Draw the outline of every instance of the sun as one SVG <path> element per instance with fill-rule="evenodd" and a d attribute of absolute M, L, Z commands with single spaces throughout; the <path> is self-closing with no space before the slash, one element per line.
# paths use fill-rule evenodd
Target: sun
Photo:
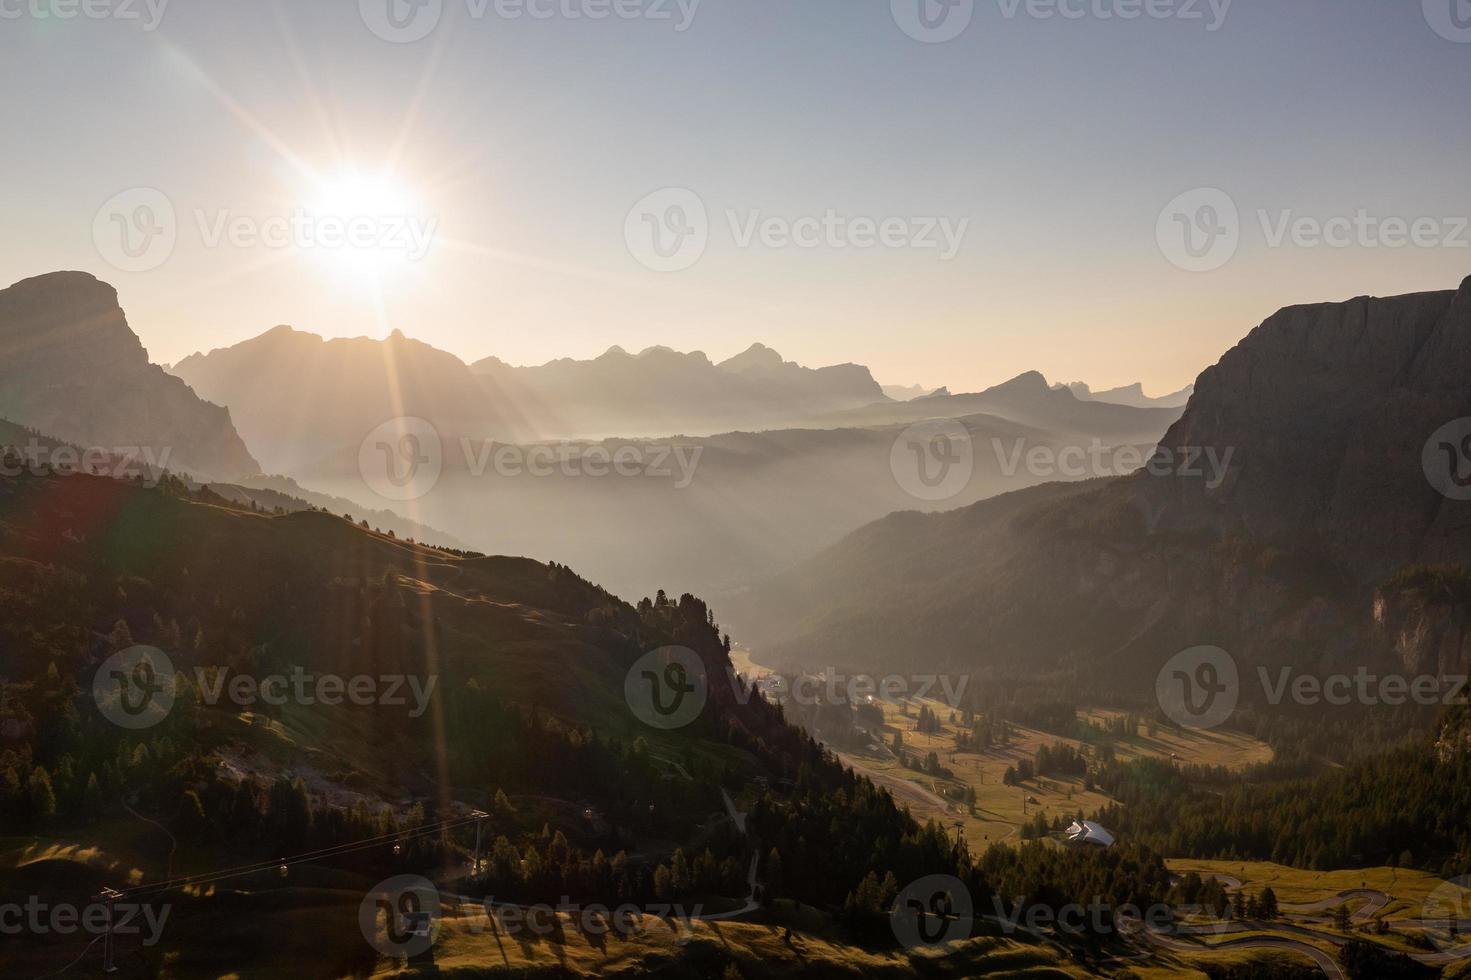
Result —
<path fill-rule="evenodd" d="M 433 246 L 439 223 L 409 183 L 392 173 L 363 173 L 350 171 L 318 179 L 304 206 L 296 243 L 299 250 L 321 258 L 338 272 L 357 278 L 376 278 L 408 271 L 426 258 Z"/>

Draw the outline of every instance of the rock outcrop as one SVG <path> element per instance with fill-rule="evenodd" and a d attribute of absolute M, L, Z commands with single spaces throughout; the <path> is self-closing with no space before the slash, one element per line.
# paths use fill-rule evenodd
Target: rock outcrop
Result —
<path fill-rule="evenodd" d="M 202 400 L 184 383 L 153 363 L 128 323 L 114 288 L 85 273 L 61 272 L 22 281 L 0 292 L 0 416 L 77 445 L 115 450 L 147 446 L 173 470 L 223 480 L 258 474 L 259 466 L 234 428 L 228 410 Z"/>

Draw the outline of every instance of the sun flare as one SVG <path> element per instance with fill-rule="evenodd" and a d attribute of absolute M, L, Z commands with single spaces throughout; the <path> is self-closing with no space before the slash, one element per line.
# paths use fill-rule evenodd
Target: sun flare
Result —
<path fill-rule="evenodd" d="M 348 172 L 319 179 L 303 209 L 305 213 L 304 233 L 298 244 L 318 254 L 338 272 L 355 277 L 378 277 L 407 271 L 427 256 L 437 229 L 437 218 L 428 211 L 420 194 L 411 185 L 393 173 L 371 174 Z"/>

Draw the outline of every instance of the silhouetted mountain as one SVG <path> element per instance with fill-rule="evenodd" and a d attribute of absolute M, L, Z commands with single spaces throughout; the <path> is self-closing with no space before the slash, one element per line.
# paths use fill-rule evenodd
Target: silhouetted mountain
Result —
<path fill-rule="evenodd" d="M 5 869 L 5 894 L 93 894 L 116 876 L 178 913 L 167 957 L 180 976 L 217 976 L 246 962 L 272 976 L 300 966 L 300 951 L 277 943 L 284 916 L 311 916 L 323 936 L 353 936 L 333 953 L 333 973 L 367 976 L 380 967 L 379 951 L 357 940 L 360 906 L 379 881 L 412 868 L 519 903 L 553 901 L 565 891 L 605 906 L 668 900 L 672 866 L 674 899 L 702 908 L 739 909 L 767 880 L 811 907 L 838 908 L 870 871 L 907 879 L 968 869 L 938 824 L 922 828 L 885 793 L 851 772 L 737 679 L 711 609 L 691 595 L 630 605 L 558 565 L 508 558 L 462 557 L 388 538 L 322 513 L 262 516 L 172 479 L 155 490 L 95 476 L 0 475 L 0 701 L 5 719 L 0 811 L 7 834 L 87 833 L 88 855 L 43 853 Z M 673 646 L 699 700 L 679 725 L 664 724 L 632 694 L 646 656 Z M 6 976 L 42 976 L 78 962 L 75 944 L 11 941 L 3 949 Z M 93 694 L 127 673 L 107 670 L 116 657 L 148 657 L 142 710 Z M 657 959 L 670 976 L 709 976 L 709 956 L 673 945 Z M 476 809 L 486 816 L 488 866 L 473 884 L 461 871 L 477 835 Z M 139 820 L 178 848 L 137 847 Z M 750 812 L 725 821 L 735 805 L 726 790 L 754 794 Z M 705 860 L 696 879 L 687 877 L 685 850 Z M 862 846 L 883 852 L 859 865 L 848 856 Z M 780 880 L 781 853 L 804 873 Z M 487 962 L 501 933 L 482 936 Z M 806 847 L 821 836 L 842 846 Z"/>
<path fill-rule="evenodd" d="M 513 441 L 697 433 L 798 424 L 814 415 L 885 400 L 866 368 L 847 365 L 812 370 L 783 360 L 761 344 L 717 366 L 701 352 L 681 353 L 660 346 L 632 356 L 616 346 L 594 361 L 559 360 L 537 367 L 513 367 L 491 357 L 469 367 L 453 355 L 395 333 L 383 342 L 365 338 L 327 340 L 283 326 L 239 345 L 185 358 L 171 369 L 201 393 L 230 406 L 242 433 L 271 472 L 295 473 L 341 451 L 357 448 L 368 434 L 389 419 L 405 416 L 429 420 L 444 436 Z"/>
<path fill-rule="evenodd" d="M 1065 386 L 1078 398 L 1085 401 L 1095 401 L 1144 408 L 1182 408 L 1188 401 L 1194 390 L 1194 386 L 1187 386 L 1179 391 L 1155 398 L 1145 395 L 1142 383 L 1096 392 L 1092 391 L 1087 383 L 1075 382 Z"/>
<path fill-rule="evenodd" d="M 403 416 L 429 419 L 444 432 L 503 438 L 511 429 L 498 405 L 460 359 L 396 332 L 383 341 L 361 338 L 328 340 L 281 325 L 265 334 L 232 347 L 190 356 L 172 367 L 172 371 L 206 396 L 229 405 L 242 434 L 270 472 L 290 472 L 349 446 L 355 449 L 369 433 L 386 421 Z"/>
<path fill-rule="evenodd" d="M 953 394 L 943 388 L 934 393 L 905 402 L 890 402 L 822 416 L 813 423 L 828 426 L 851 425 L 882 425 L 936 418 L 959 418 L 979 414 L 989 414 L 1084 444 L 1095 438 L 1111 445 L 1152 443 L 1180 416 L 1180 408 L 1145 408 L 1080 400 L 1070 390 L 1051 388 L 1042 374 L 1032 371 L 979 393 Z"/>
<path fill-rule="evenodd" d="M 0 292 L 0 415 L 73 444 L 117 451 L 147 447 L 157 459 L 166 459 L 169 469 L 228 479 L 255 474 L 261 469 L 232 424 L 229 411 L 201 399 L 183 382 L 153 364 L 128 323 L 113 288 L 82 272 L 61 272 L 25 280 Z"/>
<path fill-rule="evenodd" d="M 291 514 L 318 509 L 334 515 L 351 515 L 400 538 L 434 546 L 467 551 L 466 545 L 451 536 L 387 510 L 367 508 L 349 499 L 309 491 L 287 477 L 259 475 L 232 482 L 190 480 L 189 486 L 216 494 L 228 502 L 269 513 Z M 68 443 L 0 417 L 0 451 L 14 469 L 39 472 L 84 473 L 156 485 L 169 469 L 151 465 L 147 457 L 120 453 L 101 456 L 85 447 Z M 55 452 L 62 447 L 68 451 L 65 455 Z"/>
<path fill-rule="evenodd" d="M 945 389 L 930 389 L 917 384 L 908 386 L 898 385 L 882 385 L 884 395 L 895 401 L 906 401 L 932 394 Z"/>
<path fill-rule="evenodd" d="M 771 428 L 803 424 L 813 416 L 887 400 L 866 368 L 851 364 L 813 369 L 783 360 L 778 353 L 758 343 L 741 354 L 715 365 L 703 352 L 681 353 L 659 346 L 632 356 L 616 346 L 593 361 L 562 359 L 537 367 L 512 367 L 493 357 L 475 363 L 472 369 L 525 411 L 543 437 L 564 438 L 710 433 L 735 429 Z"/>
<path fill-rule="evenodd" d="M 1471 279 L 1459 290 L 1287 308 L 1269 319 L 1201 375 L 1186 412 L 1164 438 L 1153 468 L 1125 478 L 1029 489 L 945 514 L 891 514 L 766 586 L 735 619 L 748 637 L 803 661 L 974 665 L 986 663 L 1084 664 L 1099 684 L 1140 683 L 1177 651 L 1205 643 L 1226 647 L 1245 664 L 1398 665 L 1409 670 L 1464 670 L 1471 648 L 1460 614 L 1461 592 L 1442 583 L 1459 581 L 1471 559 L 1471 502 L 1446 496 L 1432 487 L 1426 471 L 1449 487 L 1470 455 L 1460 433 L 1432 438 L 1442 426 L 1471 414 Z"/>

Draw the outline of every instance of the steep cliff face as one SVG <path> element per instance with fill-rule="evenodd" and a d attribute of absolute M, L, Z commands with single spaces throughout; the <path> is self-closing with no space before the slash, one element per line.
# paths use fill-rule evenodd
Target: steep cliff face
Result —
<path fill-rule="evenodd" d="M 227 410 L 202 400 L 183 382 L 149 362 L 147 353 L 129 326 L 114 288 L 84 273 L 57 273 L 26 280 L 0 291 L 0 416 L 72 443 L 114 449 L 150 447 L 160 459 L 166 449 L 169 468 L 215 478 L 235 478 L 254 475 L 260 469 L 233 426 Z"/>
<path fill-rule="evenodd" d="M 1421 460 L 1432 434 L 1471 411 L 1471 288 L 1469 279 L 1460 290 L 1290 308 L 1271 317 L 1201 376 L 1187 410 L 1162 441 L 1156 466 L 1122 479 L 1028 490 L 943 515 L 895 515 L 860 530 L 831 550 L 764 587 L 733 619 L 742 636 L 800 662 L 969 666 L 1004 661 L 1041 665 L 1062 660 L 1109 664 L 1099 683 L 1133 684 L 1150 677 L 1171 654 L 1194 645 L 1223 645 L 1243 664 L 1334 670 L 1354 665 L 1428 673 L 1465 671 L 1471 662 L 1471 587 L 1458 586 L 1471 562 L 1471 502 L 1435 489 Z"/>
<path fill-rule="evenodd" d="M 1142 481 L 1141 491 L 1161 509 L 1164 527 L 1240 529 L 1256 537 L 1300 548 L 1309 544 L 1347 566 L 1360 581 L 1373 582 L 1408 562 L 1462 560 L 1471 553 L 1471 504 L 1447 498 L 1432 486 L 1421 463 L 1426 443 L 1442 427 L 1471 413 L 1471 278 L 1458 290 L 1288 308 L 1270 318 L 1201 375 L 1189 407 L 1160 444 L 1166 448 L 1201 447 L 1235 451 L 1225 482 L 1213 491 L 1187 481 Z"/>

